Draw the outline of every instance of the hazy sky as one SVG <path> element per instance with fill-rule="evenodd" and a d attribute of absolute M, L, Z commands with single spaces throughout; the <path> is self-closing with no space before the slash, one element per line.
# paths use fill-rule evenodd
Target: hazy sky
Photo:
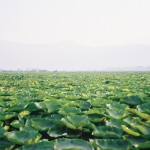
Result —
<path fill-rule="evenodd" d="M 0 68 L 13 69 L 40 68 L 54 70 L 98 70 L 102 68 L 110 67 L 125 66 L 129 67 L 136 66 L 150 66 L 150 62 L 149 58 L 150 54 L 150 0 L 0 0 Z M 14 43 L 10 43 L 7 41 L 12 41 L 27 44 L 25 46 Z M 114 45 L 126 45 L 115 50 Z M 104 47 L 110 46 L 109 50 L 105 50 L 105 48 L 99 49 L 95 47 Z M 43 47 L 34 44 L 51 44 L 49 45 L 43 45 Z M 138 47 L 137 44 L 141 44 L 142 46 Z M 128 48 L 128 44 L 132 45 Z M 93 46 L 97 49 L 92 49 Z M 135 46 L 132 47 L 133 43 Z"/>
<path fill-rule="evenodd" d="M 96 46 L 118 45 L 131 43 L 138 44 L 150 44 L 150 0 L 0 0 L 0 39 L 3 40 L 15 41 L 27 43 L 51 43 L 60 41 L 71 40 L 80 44 Z"/>

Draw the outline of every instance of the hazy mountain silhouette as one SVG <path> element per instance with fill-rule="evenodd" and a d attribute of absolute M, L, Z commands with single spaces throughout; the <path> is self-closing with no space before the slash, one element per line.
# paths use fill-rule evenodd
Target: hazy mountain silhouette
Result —
<path fill-rule="evenodd" d="M 132 68 L 138 66 L 144 66 L 142 67 L 150 66 L 150 58 L 149 60 L 150 52 L 150 46 L 146 45 L 140 45 L 132 44 L 120 46 L 97 47 L 92 47 L 80 45 L 75 43 L 71 41 L 67 41 L 50 44 L 25 44 L 14 42 L 0 41 L 0 68 L 5 69 L 15 69 L 38 68 L 52 70 L 64 70 L 68 71 L 75 70 L 85 70 L 89 71 L 96 70 L 101 70 L 104 68 L 121 67 L 125 67 Z"/>

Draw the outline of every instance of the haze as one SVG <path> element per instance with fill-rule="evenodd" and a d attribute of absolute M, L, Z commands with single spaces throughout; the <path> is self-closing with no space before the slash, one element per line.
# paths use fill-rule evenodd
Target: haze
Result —
<path fill-rule="evenodd" d="M 149 58 L 150 54 L 150 21 L 149 17 L 150 11 L 150 0 L 79 0 L 12 0 L 0 0 L 0 68 L 5 69 L 19 69 L 36 68 L 52 70 L 63 70 L 67 71 L 74 70 L 101 70 L 102 68 L 113 67 L 121 67 L 150 66 L 150 62 Z"/>

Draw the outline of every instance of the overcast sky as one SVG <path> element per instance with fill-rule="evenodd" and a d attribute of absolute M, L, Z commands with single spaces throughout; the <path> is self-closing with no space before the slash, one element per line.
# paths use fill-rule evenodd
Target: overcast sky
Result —
<path fill-rule="evenodd" d="M 86 46 L 96 47 L 118 45 L 137 44 L 150 45 L 150 0 L 0 0 L 0 40 L 10 41 L 14 41 L 22 43 L 33 44 L 48 44 L 57 43 L 65 41 L 72 41 L 78 44 Z M 35 50 L 30 52 L 34 56 Z M 145 59 L 141 55 L 140 61 Z M 1 48 L 0 53 L 5 53 Z M 6 65 L 6 61 L 3 61 L 3 64 Z M 16 52 L 16 59 L 18 56 Z M 48 51 L 46 55 L 49 55 Z M 71 54 L 67 56 L 69 58 Z M 116 58 L 120 56 L 118 55 Z M 2 61 L 1 64 L 2 67 Z"/>

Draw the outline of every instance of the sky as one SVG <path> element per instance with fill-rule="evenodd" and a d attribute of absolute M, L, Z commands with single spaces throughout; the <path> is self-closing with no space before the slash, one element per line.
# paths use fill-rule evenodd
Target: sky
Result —
<path fill-rule="evenodd" d="M 0 0 L 0 41 L 8 41 L 26 44 L 48 44 L 68 42 L 89 47 L 101 47 L 116 46 L 132 44 L 150 45 L 150 21 L 149 17 L 150 13 L 150 0 Z M 1 55 L 0 59 L 2 59 L 0 67 L 6 68 L 5 67 L 9 68 L 9 64 L 6 58 L 2 57 L 6 55 Z M 33 56 L 36 52 L 35 49 L 30 51 L 30 53 L 33 57 L 33 61 L 39 58 Z M 47 55 L 53 55 L 53 57 L 58 57 L 54 55 L 56 54 L 47 51 Z M 11 61 L 12 65 L 16 66 L 17 62 Z M 0 49 L 0 54 L 5 53 L 3 49 Z M 67 58 L 72 57 L 71 53 L 67 54 Z M 18 58 L 19 56 L 17 50 L 15 57 Z M 59 54 L 63 56 L 63 48 Z M 141 56 L 140 61 L 144 60 L 145 58 Z M 116 59 L 119 58 L 119 54 L 116 55 Z M 148 62 L 144 65 L 150 65 L 150 62 Z M 84 54 L 88 57 L 88 52 Z M 109 67 L 109 62 L 108 64 L 104 67 Z M 35 63 L 34 67 L 38 67 Z M 150 54 L 150 52 L 147 51 L 147 54 Z M 53 62 L 54 67 L 56 62 Z M 24 65 L 24 67 L 30 67 L 25 65 Z M 21 63 L 26 63 L 25 61 Z M 141 64 L 139 62 L 137 65 Z M 66 56 L 63 58 L 66 59 Z M 94 54 L 93 59 L 94 61 Z M 65 70 L 65 64 L 64 67 Z"/>

